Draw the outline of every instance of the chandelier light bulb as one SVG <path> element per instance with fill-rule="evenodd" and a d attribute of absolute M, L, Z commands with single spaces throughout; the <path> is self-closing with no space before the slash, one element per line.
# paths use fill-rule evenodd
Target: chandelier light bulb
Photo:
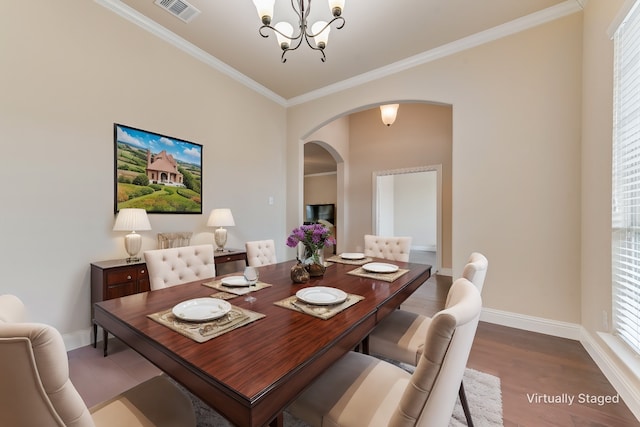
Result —
<path fill-rule="evenodd" d="M 257 10 L 258 15 L 261 21 L 265 25 L 269 25 L 271 21 L 273 15 L 273 11 L 275 2 L 275 0 L 252 0 Z"/>
<path fill-rule="evenodd" d="M 314 36 L 314 40 L 318 48 L 323 49 L 325 48 L 328 42 L 329 35 L 330 31 L 330 28 L 325 21 L 316 21 L 312 26 L 312 33 Z"/>
<path fill-rule="evenodd" d="M 341 16 L 345 4 L 345 0 L 328 0 L 330 10 L 335 17 L 340 16 Z"/>
<path fill-rule="evenodd" d="M 283 50 L 288 49 L 290 45 L 291 38 L 293 34 L 293 26 L 285 21 L 281 21 L 276 24 L 274 28 L 277 30 L 275 33 L 277 41 L 280 46 Z"/>

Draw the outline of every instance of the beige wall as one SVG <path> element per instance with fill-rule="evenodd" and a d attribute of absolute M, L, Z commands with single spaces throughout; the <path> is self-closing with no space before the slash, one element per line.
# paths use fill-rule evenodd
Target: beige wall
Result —
<path fill-rule="evenodd" d="M 289 178 L 288 183 L 288 224 L 297 222 L 295 207 L 300 186 L 296 171 L 301 138 L 332 118 L 385 102 L 420 100 L 451 104 L 453 109 L 452 198 L 452 266 L 454 275 L 458 275 L 470 252 L 477 250 L 487 254 L 491 265 L 483 295 L 485 306 L 492 309 L 566 322 L 580 323 L 580 223 L 575 219 L 580 217 L 580 131 L 582 44 L 582 14 L 575 14 L 547 24 L 348 90 L 288 109 L 288 148 L 293 154 L 288 161 Z M 361 201 L 361 215 L 370 215 L 365 201 Z M 369 191 L 351 184 L 352 191 Z"/>
<path fill-rule="evenodd" d="M 304 205 L 311 204 L 337 204 L 337 174 L 333 173 L 334 174 L 322 174 L 306 176 L 304 180 Z"/>
<path fill-rule="evenodd" d="M 155 233 L 163 231 L 193 231 L 195 243 L 212 242 L 212 231 L 205 226 L 209 211 L 216 207 L 230 207 L 237 226 L 229 229 L 229 246 L 238 246 L 251 239 L 275 238 L 279 249 L 285 247 L 285 122 L 286 110 L 91 1 L 62 0 L 14 2 L 6 4 L 0 18 L 0 128 L 2 132 L 3 165 L 0 169 L 3 184 L 0 261 L 3 273 L 0 293 L 16 293 L 26 302 L 32 320 L 52 324 L 62 332 L 69 347 L 89 343 L 90 315 L 89 265 L 92 261 L 125 257 L 122 232 L 113 232 L 113 122 L 117 122 L 203 144 L 203 215 L 150 215 L 152 231 L 143 233 L 143 250 L 155 248 Z M 268 205 L 270 195 L 275 203 Z"/>

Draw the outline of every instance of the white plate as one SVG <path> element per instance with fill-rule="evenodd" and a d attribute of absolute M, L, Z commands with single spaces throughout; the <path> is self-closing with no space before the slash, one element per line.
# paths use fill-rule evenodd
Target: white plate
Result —
<path fill-rule="evenodd" d="M 358 260 L 366 258 L 364 257 L 366 256 L 362 253 L 342 253 L 340 256 L 341 258 L 349 260 Z"/>
<path fill-rule="evenodd" d="M 206 297 L 188 300 L 180 303 L 173 307 L 172 312 L 178 319 L 189 321 L 207 321 L 222 317 L 231 310 L 231 304 L 227 301 L 215 298 L 210 298 Z"/>
<path fill-rule="evenodd" d="M 399 267 L 396 265 L 385 263 L 374 262 L 372 263 L 367 263 L 361 267 L 367 271 L 378 273 L 392 273 L 398 271 Z"/>
<path fill-rule="evenodd" d="M 321 305 L 331 305 L 341 303 L 347 299 L 347 295 L 344 291 L 335 288 L 318 286 L 319 287 L 311 287 L 302 289 L 296 292 L 296 297 L 302 301 L 310 304 Z"/>
<path fill-rule="evenodd" d="M 226 286 L 233 287 L 245 287 L 250 285 L 250 283 L 242 276 L 230 276 L 221 279 L 221 283 Z"/>

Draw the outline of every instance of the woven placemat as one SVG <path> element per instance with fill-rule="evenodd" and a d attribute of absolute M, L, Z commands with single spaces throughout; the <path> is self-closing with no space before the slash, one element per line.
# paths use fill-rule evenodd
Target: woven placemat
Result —
<path fill-rule="evenodd" d="M 372 279 L 385 281 L 388 282 L 392 282 L 406 273 L 410 270 L 404 269 L 399 269 L 395 272 L 391 273 L 376 273 L 368 271 L 361 267 L 356 269 L 348 272 L 348 274 Z"/>
<path fill-rule="evenodd" d="M 339 255 L 333 255 L 326 260 L 328 261 L 350 265 L 363 265 L 365 264 L 373 261 L 373 259 L 369 257 L 366 257 L 362 259 L 352 260 L 354 259 L 345 259 L 343 258 Z"/>
<path fill-rule="evenodd" d="M 229 293 L 237 295 L 245 295 L 251 292 L 257 291 L 264 288 L 272 286 L 273 285 L 259 281 L 253 286 L 247 286 L 239 287 L 227 286 L 223 284 L 221 279 L 210 282 L 203 283 L 204 286 L 210 287 L 226 293 Z"/>
<path fill-rule="evenodd" d="M 300 300 L 294 295 L 274 303 L 276 305 L 326 320 L 334 316 L 349 307 L 364 299 L 363 296 L 352 294 L 348 294 L 346 300 L 339 304 L 322 306 L 310 304 L 308 304 Z"/>
<path fill-rule="evenodd" d="M 241 327 L 265 317 L 266 315 L 237 307 L 232 305 L 231 311 L 221 318 L 205 322 L 193 322 L 183 321 L 179 319 L 172 313 L 172 308 L 148 315 L 149 318 L 199 343 L 202 343 L 228 332 Z"/>

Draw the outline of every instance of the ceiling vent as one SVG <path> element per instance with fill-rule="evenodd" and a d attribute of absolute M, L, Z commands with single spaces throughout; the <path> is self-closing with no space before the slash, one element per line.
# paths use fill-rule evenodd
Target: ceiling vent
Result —
<path fill-rule="evenodd" d="M 181 0 L 156 0 L 154 3 L 180 19 L 185 22 L 189 22 L 199 14 L 202 12 L 193 6 L 185 1 Z"/>

